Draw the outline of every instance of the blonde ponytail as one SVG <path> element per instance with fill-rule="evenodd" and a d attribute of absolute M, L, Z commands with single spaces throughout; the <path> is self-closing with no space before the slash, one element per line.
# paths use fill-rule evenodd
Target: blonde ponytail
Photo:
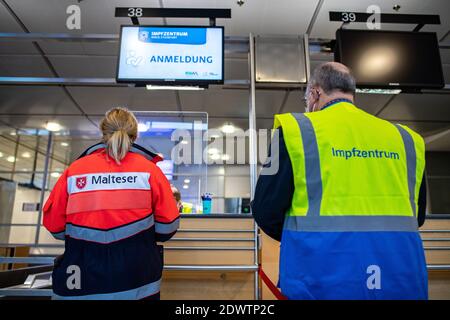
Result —
<path fill-rule="evenodd" d="M 128 109 L 116 107 L 108 111 L 100 124 L 100 128 L 103 136 L 103 141 L 106 145 L 106 151 L 109 156 L 115 160 L 118 165 L 123 158 L 124 158 L 131 148 L 132 144 L 137 139 L 138 126 L 136 118 Z"/>

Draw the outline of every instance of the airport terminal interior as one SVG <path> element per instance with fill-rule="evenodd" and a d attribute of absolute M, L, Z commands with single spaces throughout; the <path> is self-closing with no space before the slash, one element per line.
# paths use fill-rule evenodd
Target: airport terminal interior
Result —
<path fill-rule="evenodd" d="M 366 112 L 391 122 L 405 125 L 422 135 L 426 145 L 426 175 L 427 195 L 426 222 L 420 229 L 427 262 L 430 299 L 450 299 L 450 4 L 448 0 L 309 0 L 133 0 L 0 0 L 0 299 L 50 299 L 52 292 L 51 275 L 54 258 L 64 252 L 64 243 L 54 238 L 42 225 L 43 205 L 61 174 L 87 148 L 101 141 L 99 122 L 107 110 L 120 105 L 134 112 L 139 124 L 138 143 L 164 158 L 158 164 L 172 185 L 180 191 L 182 204 L 179 230 L 171 240 L 164 243 L 164 267 L 160 299 L 242 299 L 277 299 L 276 295 L 258 273 L 260 266 L 273 284 L 278 280 L 279 243 L 263 233 L 252 218 L 250 206 L 259 172 L 266 159 L 275 114 L 304 111 L 305 87 L 315 67 L 327 61 L 351 61 L 359 51 L 361 60 L 353 61 L 355 69 L 366 58 L 365 72 L 358 72 L 355 104 Z M 177 27 L 208 33 L 200 44 L 190 59 L 208 49 L 214 60 L 205 62 L 211 69 L 174 70 L 190 63 L 186 55 L 163 61 L 164 45 L 172 41 L 163 37 L 152 39 L 154 32 Z M 128 37 L 139 31 L 139 42 L 156 45 L 165 68 L 141 69 L 141 45 Z M 365 36 L 349 39 L 352 30 L 377 33 L 381 42 L 389 37 L 395 44 L 387 42 L 371 52 L 362 53 Z M 407 74 L 413 78 L 405 87 L 394 77 L 383 82 L 371 79 L 385 67 Z M 409 51 L 410 45 L 422 46 L 436 45 L 414 61 L 418 51 Z M 422 81 L 421 76 L 434 67 L 438 71 L 434 77 Z M 211 194 L 211 207 L 204 207 L 204 194 Z M 400 64 L 412 72 L 396 70 Z"/>

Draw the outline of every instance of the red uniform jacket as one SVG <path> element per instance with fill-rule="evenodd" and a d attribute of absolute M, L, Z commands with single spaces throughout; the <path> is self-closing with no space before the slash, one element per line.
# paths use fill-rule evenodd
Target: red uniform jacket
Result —
<path fill-rule="evenodd" d="M 59 179 L 44 206 L 44 225 L 57 239 L 65 239 L 65 250 L 64 257 L 55 268 L 53 274 L 53 287 L 56 297 L 88 299 L 138 299 L 158 294 L 163 262 L 161 253 L 155 242 L 169 240 L 177 230 L 179 223 L 179 214 L 169 183 L 164 175 L 154 162 L 149 160 L 145 149 L 134 144 L 133 152 L 129 152 L 119 165 L 106 155 L 103 145 L 99 144 L 90 149 L 84 156 L 72 163 Z M 78 284 L 73 278 L 73 264 L 77 267 L 81 276 Z"/>

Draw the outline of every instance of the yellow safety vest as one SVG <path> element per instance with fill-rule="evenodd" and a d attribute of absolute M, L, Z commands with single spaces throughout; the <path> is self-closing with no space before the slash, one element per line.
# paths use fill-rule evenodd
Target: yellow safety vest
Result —
<path fill-rule="evenodd" d="M 393 271 L 393 262 L 379 254 L 378 250 L 385 250 L 387 241 L 394 241 L 393 246 L 399 250 L 409 250 L 414 251 L 397 260 L 398 267 L 408 264 L 414 264 L 417 278 L 410 279 L 415 284 L 409 289 L 417 291 L 406 296 L 414 298 L 426 298 L 426 267 L 422 245 L 417 230 L 417 201 L 425 164 L 424 140 L 418 134 L 405 126 L 392 124 L 367 113 L 348 102 L 338 102 L 319 112 L 300 114 L 281 114 L 275 116 L 274 128 L 281 128 L 292 165 L 295 190 L 291 207 L 286 214 L 281 246 L 280 283 L 284 293 L 293 298 L 374 298 L 379 297 L 397 298 L 394 287 L 399 285 L 398 278 L 392 277 L 386 280 L 385 292 L 373 291 L 365 287 L 364 275 L 359 275 L 360 283 L 344 294 L 341 289 L 331 289 L 338 284 L 344 289 L 346 282 L 352 281 L 352 274 L 342 270 L 341 277 L 333 278 L 332 284 L 326 281 L 331 292 L 315 291 L 307 283 L 315 283 L 316 287 L 323 283 L 320 275 L 314 276 L 311 270 L 323 263 L 350 270 L 355 273 L 373 260 L 386 268 L 384 275 Z M 355 259 L 361 259 L 360 263 L 350 260 L 343 264 L 339 255 L 334 250 L 345 252 Z M 332 293 L 341 292 L 336 297 Z M 363 243 L 366 249 L 359 248 Z M 309 259 L 310 266 L 304 259 Z M 299 252 L 306 256 L 300 257 Z"/>

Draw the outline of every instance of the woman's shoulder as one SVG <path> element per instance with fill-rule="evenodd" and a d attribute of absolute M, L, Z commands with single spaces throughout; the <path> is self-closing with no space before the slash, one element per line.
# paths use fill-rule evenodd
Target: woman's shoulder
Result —
<path fill-rule="evenodd" d="M 92 154 L 86 155 L 77 159 L 69 165 L 68 169 L 69 173 L 75 174 L 80 172 L 83 173 L 87 171 L 91 171 L 102 170 L 106 163 L 106 155 L 101 153 L 94 153 Z"/>
<path fill-rule="evenodd" d="M 133 152 L 129 152 L 125 158 L 124 160 L 124 164 L 129 165 L 133 165 L 144 168 L 150 170 L 154 170 L 159 167 L 157 167 L 155 163 L 144 156 L 138 153 Z"/>
<path fill-rule="evenodd" d="M 69 165 L 68 170 L 68 175 L 74 175 L 86 173 L 100 172 L 119 171 L 127 170 L 132 171 L 144 171 L 153 172 L 159 169 L 155 163 L 142 155 L 134 152 L 129 152 L 122 161 L 120 165 L 116 164 L 114 160 L 110 158 L 103 152 L 99 152 L 83 156 L 84 157 L 79 158 Z"/>

